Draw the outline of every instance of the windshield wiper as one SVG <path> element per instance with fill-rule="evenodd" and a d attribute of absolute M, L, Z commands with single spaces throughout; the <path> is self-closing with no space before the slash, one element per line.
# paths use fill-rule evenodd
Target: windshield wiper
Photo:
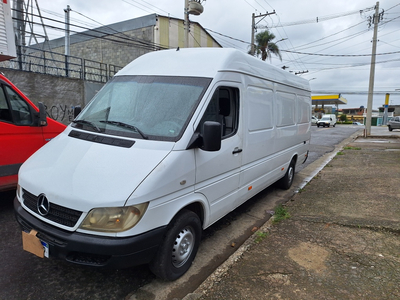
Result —
<path fill-rule="evenodd" d="M 85 120 L 73 120 L 72 123 L 83 124 L 89 125 L 93 128 L 97 130 L 95 131 L 102 132 L 100 128 L 93 123 L 89 121 Z"/>
<path fill-rule="evenodd" d="M 148 136 L 142 132 L 139 128 L 133 125 L 128 124 L 123 122 L 117 121 L 103 120 L 99 122 L 110 124 L 113 125 L 127 128 L 132 129 L 137 132 L 141 135 L 143 139 L 148 139 Z"/>

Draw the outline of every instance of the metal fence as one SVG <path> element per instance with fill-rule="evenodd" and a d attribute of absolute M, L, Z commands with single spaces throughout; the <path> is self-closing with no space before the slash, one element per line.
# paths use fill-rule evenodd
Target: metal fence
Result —
<path fill-rule="evenodd" d="M 68 56 L 54 52 L 40 50 L 24 47 L 18 57 L 11 60 L 0 62 L 0 67 L 18 70 L 65 77 L 72 78 L 77 78 L 90 81 L 105 83 L 119 71 L 123 67 L 103 63 L 72 56 Z"/>

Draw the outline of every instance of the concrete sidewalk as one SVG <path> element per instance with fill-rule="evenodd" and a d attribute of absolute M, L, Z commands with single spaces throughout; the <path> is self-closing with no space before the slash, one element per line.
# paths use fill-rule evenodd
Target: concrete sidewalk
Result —
<path fill-rule="evenodd" d="M 222 265 L 193 293 L 186 296 L 184 300 L 193 299 L 400 299 L 400 131 L 389 132 L 387 127 L 372 127 L 371 137 L 365 138 L 361 136 L 349 140 L 327 159 L 311 164 L 296 175 L 301 178 L 314 177 L 295 194 L 284 206 L 290 217 L 274 224 L 273 217 L 265 224 L 232 256 Z"/>

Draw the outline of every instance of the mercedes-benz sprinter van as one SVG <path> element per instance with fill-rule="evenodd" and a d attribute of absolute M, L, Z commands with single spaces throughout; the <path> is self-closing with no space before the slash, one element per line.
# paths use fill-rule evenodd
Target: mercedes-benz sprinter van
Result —
<path fill-rule="evenodd" d="M 128 65 L 106 84 L 65 131 L 31 157 L 20 169 L 18 193 L 14 202 L 17 219 L 23 229 L 24 240 L 36 241 L 37 247 L 25 247 L 39 256 L 59 258 L 77 264 L 121 268 L 147 263 L 155 274 L 166 280 L 175 280 L 187 271 L 195 257 L 200 241 L 201 231 L 276 181 L 286 190 L 291 186 L 296 167 L 307 159 L 309 145 L 311 121 L 311 99 L 308 81 L 272 66 L 249 55 L 233 49 L 195 48 L 189 49 L 158 51 L 141 56 Z"/>

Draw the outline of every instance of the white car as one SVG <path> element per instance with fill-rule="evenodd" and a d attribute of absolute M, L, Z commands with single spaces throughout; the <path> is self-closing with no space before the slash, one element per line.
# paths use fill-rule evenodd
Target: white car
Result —
<path fill-rule="evenodd" d="M 334 128 L 336 124 L 336 116 L 333 114 L 325 114 L 327 115 L 323 115 L 321 119 L 317 121 L 317 127 L 323 126 L 324 128 L 325 126 L 330 127 L 332 125 Z"/>
<path fill-rule="evenodd" d="M 318 120 L 319 119 L 314 116 L 312 116 L 311 123 L 311 125 L 317 125 Z"/>
<path fill-rule="evenodd" d="M 396 117 L 391 119 L 388 123 L 388 130 L 391 131 L 394 129 L 400 129 L 400 116 L 396 116 Z"/>

